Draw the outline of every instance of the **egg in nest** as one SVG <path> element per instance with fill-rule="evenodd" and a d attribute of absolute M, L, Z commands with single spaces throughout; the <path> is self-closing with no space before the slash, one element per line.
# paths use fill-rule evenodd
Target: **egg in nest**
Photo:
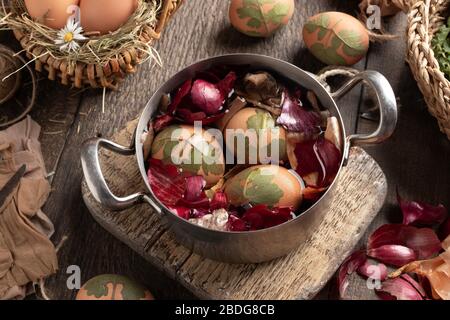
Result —
<path fill-rule="evenodd" d="M 68 19 L 74 12 L 74 6 L 78 6 L 81 0 L 25 0 L 25 5 L 30 16 L 34 19 L 51 28 L 56 29 L 62 29 L 66 24 Z"/>

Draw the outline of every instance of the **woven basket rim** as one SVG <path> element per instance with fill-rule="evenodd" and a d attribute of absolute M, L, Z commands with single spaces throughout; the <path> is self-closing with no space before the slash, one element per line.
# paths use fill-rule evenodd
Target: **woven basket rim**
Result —
<path fill-rule="evenodd" d="M 431 114 L 438 119 L 439 125 L 442 132 L 450 139 L 450 81 L 440 69 L 438 61 L 434 54 L 432 43 L 432 39 L 439 28 L 447 19 L 443 16 L 450 12 L 450 1 L 446 0 L 414 0 L 410 7 L 408 14 L 408 32 L 407 36 L 408 46 L 408 62 L 427 103 L 428 108 Z"/>
<path fill-rule="evenodd" d="M 46 70 L 49 74 L 49 79 L 54 80 L 60 77 L 62 84 L 72 84 L 76 87 L 81 88 L 87 85 L 93 87 L 104 87 L 113 89 L 117 89 L 118 85 L 124 79 L 127 74 L 135 72 L 135 67 L 145 59 L 145 53 L 134 48 L 128 49 L 118 52 L 115 58 L 112 58 L 103 65 L 96 63 L 89 63 L 81 61 L 75 61 L 73 66 L 69 66 L 69 60 L 62 57 L 55 57 L 48 53 L 41 57 L 47 50 L 45 47 L 37 45 L 31 42 L 31 36 L 22 30 L 12 28 L 15 36 L 30 59 L 34 59 L 40 56 L 35 62 L 36 71 L 41 71 Z M 143 24 L 140 29 L 140 35 L 139 40 L 143 43 L 149 45 L 154 41 L 159 39 L 162 31 L 170 18 L 175 12 L 184 0 L 161 0 L 161 7 L 158 13 L 155 25 L 149 24 Z"/>

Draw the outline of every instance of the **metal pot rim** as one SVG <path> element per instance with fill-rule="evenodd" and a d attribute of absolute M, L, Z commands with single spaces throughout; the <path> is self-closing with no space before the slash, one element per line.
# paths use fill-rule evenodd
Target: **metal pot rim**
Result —
<path fill-rule="evenodd" d="M 354 76 L 336 92 L 330 93 L 309 73 L 287 62 L 271 57 L 254 54 L 229 54 L 202 60 L 185 68 L 173 76 L 161 86 L 153 95 L 142 112 L 136 131 L 133 147 L 126 147 L 102 138 L 93 138 L 86 141 L 81 149 L 81 160 L 85 180 L 94 198 L 107 208 L 117 211 L 129 208 L 139 203 L 146 202 L 163 218 L 176 218 L 170 222 L 181 223 L 185 230 L 195 231 L 198 236 L 210 239 L 216 239 L 230 237 L 239 237 L 248 238 L 249 234 L 255 235 L 264 232 L 282 234 L 277 228 L 290 229 L 292 224 L 311 213 L 320 204 L 326 202 L 325 199 L 332 197 L 331 192 L 335 187 L 343 166 L 347 163 L 351 146 L 358 145 L 381 143 L 391 136 L 395 129 L 397 121 L 397 105 L 395 95 L 392 88 L 386 78 L 378 72 L 372 71 L 364 71 Z M 213 64 L 232 65 L 251 65 L 256 68 L 274 72 L 314 92 L 322 105 L 328 108 L 333 115 L 337 117 L 340 125 L 343 144 L 343 156 L 338 173 L 332 184 L 317 202 L 294 219 L 280 225 L 261 230 L 243 232 L 221 231 L 209 229 L 193 224 L 177 215 L 164 206 L 154 195 L 147 180 L 147 173 L 145 169 L 141 136 L 158 107 L 163 94 L 171 92 L 186 80 L 194 77 L 196 73 L 210 68 Z M 340 112 L 335 102 L 361 82 L 369 86 L 375 94 L 380 112 L 380 122 L 376 131 L 368 134 L 354 134 L 347 136 Z M 146 186 L 147 191 L 138 193 L 123 197 L 118 197 L 111 192 L 103 175 L 100 164 L 98 153 L 101 146 L 123 155 L 135 155 L 142 178 Z"/>
<path fill-rule="evenodd" d="M 193 224 L 177 215 L 160 202 L 154 194 L 148 182 L 142 149 L 141 135 L 151 119 L 147 114 L 149 109 L 151 109 L 156 99 L 159 101 L 163 93 L 171 92 L 183 82 L 187 80 L 186 74 L 190 74 L 189 70 L 195 69 L 199 66 L 207 65 L 228 64 L 225 62 L 220 62 L 234 59 L 243 60 L 250 58 L 264 60 L 267 65 L 265 69 L 269 70 L 272 69 L 270 64 L 280 64 L 293 71 L 296 76 L 301 76 L 307 82 L 314 84 L 315 88 L 307 88 L 315 93 L 318 97 L 326 95 L 330 101 L 324 106 L 328 109 L 333 108 L 338 119 L 341 130 L 342 140 L 344 144 L 343 150 L 349 150 L 350 140 L 346 138 L 346 132 L 342 117 L 334 98 L 312 74 L 288 62 L 275 58 L 263 55 L 246 53 L 242 54 L 229 54 L 212 57 L 201 60 L 184 68 L 171 77 L 162 85 L 158 89 L 149 101 L 141 115 L 135 136 L 136 154 L 137 160 L 141 175 L 144 180 L 147 190 L 152 196 L 163 211 L 172 215 L 182 223 L 188 224 L 194 228 L 198 228 L 209 232 L 227 234 L 231 235 L 236 234 L 250 234 L 262 232 L 271 229 L 282 228 L 286 225 L 292 223 L 302 216 L 307 214 L 314 209 L 323 198 L 325 198 L 337 182 L 340 173 L 346 161 L 346 157 L 343 155 L 338 172 L 333 182 L 322 196 L 310 207 L 301 213 L 293 219 L 279 225 L 260 230 L 239 232 L 214 230 Z M 300 83 L 287 74 L 274 70 L 280 75 L 305 87 L 305 83 Z M 180 78 L 180 81 L 168 91 L 166 85 L 176 78 Z M 261 69 L 265 68 L 261 65 Z M 240 63 L 244 65 L 247 63 Z M 320 99 L 322 103 L 325 102 Z M 199 68 L 204 70 L 205 68 Z"/>

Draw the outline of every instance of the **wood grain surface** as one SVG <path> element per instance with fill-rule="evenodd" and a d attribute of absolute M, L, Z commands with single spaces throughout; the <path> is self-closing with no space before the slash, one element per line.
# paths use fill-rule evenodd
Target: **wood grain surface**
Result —
<path fill-rule="evenodd" d="M 96 220 L 106 229 L 168 275 L 181 283 L 197 297 L 205 299 L 237 299 L 241 300 L 294 299 L 311 299 L 322 289 L 346 257 L 350 253 L 382 206 L 387 194 L 387 181 L 380 167 L 366 152 L 359 148 L 353 148 L 349 163 L 340 174 L 338 186 L 328 212 L 312 237 L 287 256 L 267 263 L 233 265 L 209 260 L 193 253 L 179 244 L 160 222 L 160 217 L 145 203 L 121 212 L 109 211 L 95 200 L 83 181 L 82 192 L 85 203 Z M 103 173 L 111 189 L 116 194 L 124 195 L 145 190 L 143 179 L 139 171 L 135 157 L 125 157 L 104 150 L 100 151 L 100 161 L 103 166 Z M 138 121 L 133 121 L 112 140 L 124 145 L 129 145 Z"/>
<path fill-rule="evenodd" d="M 146 285 L 159 299 L 185 299 L 194 297 L 179 284 L 164 275 L 132 250 L 108 233 L 93 220 L 82 200 L 80 187 L 82 176 L 79 158 L 79 149 L 83 141 L 96 135 L 111 136 L 125 126 L 128 121 L 136 118 L 156 88 L 178 70 L 199 59 L 225 53 L 240 52 L 251 52 L 265 54 L 283 59 L 312 72 L 318 72 L 323 66 L 307 52 L 301 38 L 300 30 L 308 16 L 324 11 L 337 10 L 356 15 L 358 0 L 297 0 L 295 15 L 289 25 L 269 39 L 251 39 L 238 33 L 229 25 L 227 11 L 228 1 L 206 0 L 187 0 L 174 17 L 156 47 L 165 65 L 161 68 L 151 63 L 141 66 L 136 74 L 125 81 L 118 92 L 107 92 L 105 112 L 101 109 L 102 92 L 89 90 L 78 92 L 44 79 L 44 75 L 40 76 L 38 102 L 31 116 L 43 126 L 42 140 L 48 171 L 55 171 L 52 184 L 53 192 L 44 209 L 55 223 L 57 231 L 52 241 L 58 244 L 63 236 L 69 237 L 59 253 L 60 271 L 47 281 L 48 294 L 55 299 L 72 299 L 76 292 L 66 289 L 67 267 L 75 264 L 81 267 L 83 281 L 101 273 L 116 273 L 129 275 Z M 365 59 L 354 67 L 358 69 L 375 69 L 386 75 L 395 89 L 401 105 L 400 119 L 397 131 L 392 139 L 385 144 L 367 149 L 386 173 L 389 185 L 388 200 L 369 231 L 388 221 L 398 221 L 400 212 L 395 200 L 396 186 L 405 197 L 443 204 L 450 208 L 450 169 L 450 143 L 438 130 L 435 120 L 427 113 L 424 102 L 405 62 L 405 16 L 401 14 L 386 21 L 387 30 L 400 35 L 397 40 L 382 44 L 372 44 L 370 52 Z M 374 129 L 375 123 L 360 120 L 357 113 L 368 106 L 359 88 L 352 91 L 341 104 L 347 128 L 351 131 L 369 131 Z M 346 299 L 363 299 L 374 298 L 372 290 L 368 290 L 364 280 L 355 277 L 351 282 Z M 335 298 L 333 282 L 318 295 L 318 299 Z M 18 50 L 18 44 L 2 32 L 0 41 Z M 365 245 L 363 239 L 358 246 Z"/>

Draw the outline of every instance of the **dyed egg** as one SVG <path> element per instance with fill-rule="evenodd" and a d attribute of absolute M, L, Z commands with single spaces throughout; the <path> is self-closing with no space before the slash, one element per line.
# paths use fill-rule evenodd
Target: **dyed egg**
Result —
<path fill-rule="evenodd" d="M 244 108 L 235 114 L 229 121 L 225 128 L 224 134 L 226 145 L 229 151 L 233 152 L 238 164 L 259 164 L 277 163 L 287 160 L 286 145 L 286 133 L 283 127 L 276 126 L 275 120 L 268 111 L 257 108 Z"/>
<path fill-rule="evenodd" d="M 216 136 L 200 128 L 196 131 L 193 126 L 183 125 L 175 125 L 166 128 L 157 135 L 153 141 L 151 153 L 153 158 L 160 160 L 167 164 L 172 164 L 193 175 L 200 175 L 205 178 L 207 186 L 213 186 L 223 177 L 225 170 L 225 161 L 221 141 L 217 140 Z"/>
<path fill-rule="evenodd" d="M 75 5 L 78 6 L 80 0 L 25 0 L 25 5 L 28 12 L 31 17 L 36 20 L 41 22 L 47 26 L 54 29 L 62 29 L 67 23 L 68 18 L 74 13 L 71 6 Z"/>
<path fill-rule="evenodd" d="M 154 298 L 150 292 L 144 287 L 138 283 L 126 277 L 118 275 L 108 274 L 96 276 L 85 283 L 77 293 L 76 300 L 154 300 Z"/>
<path fill-rule="evenodd" d="M 271 35 L 280 28 L 288 23 L 294 13 L 295 5 L 294 0 L 266 0 L 264 1 L 232 0 L 229 9 L 229 15 L 231 24 L 239 31 L 247 35 L 255 37 L 267 37 Z"/>
<path fill-rule="evenodd" d="M 272 207 L 292 207 L 294 211 L 299 207 L 302 201 L 303 182 L 300 177 L 283 167 L 271 165 L 251 167 L 241 172 L 227 181 L 224 187 L 224 191 L 230 203 L 235 206 L 241 206 L 246 204 L 257 205 L 263 204 Z"/>
<path fill-rule="evenodd" d="M 105 34 L 116 31 L 118 29 L 129 20 L 130 16 L 134 13 L 137 8 L 138 4 L 137 0 L 81 0 L 80 4 L 81 18 L 81 25 L 86 32 L 98 32 L 101 34 Z"/>
<path fill-rule="evenodd" d="M 361 22 L 355 18 L 347 14 L 339 12 L 324 12 L 309 18 L 303 29 L 303 38 L 307 47 L 314 56 L 325 64 L 332 65 L 353 65 L 362 59 L 367 53 L 369 46 L 369 36 L 367 31 Z"/>

